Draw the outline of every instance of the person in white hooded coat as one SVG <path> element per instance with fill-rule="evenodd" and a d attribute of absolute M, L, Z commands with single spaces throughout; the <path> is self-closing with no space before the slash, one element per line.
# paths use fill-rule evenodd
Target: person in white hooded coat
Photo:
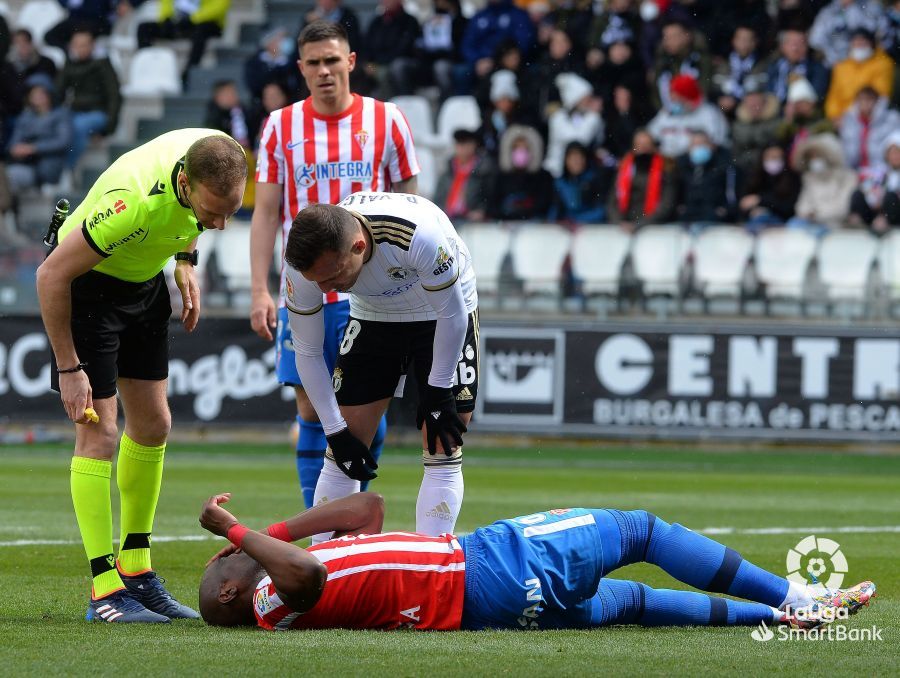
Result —
<path fill-rule="evenodd" d="M 571 142 L 576 141 L 589 148 L 593 147 L 603 138 L 605 130 L 604 122 L 601 116 L 601 99 L 594 95 L 593 88 L 588 81 L 574 73 L 562 73 L 555 78 L 555 84 L 560 94 L 562 106 L 550 115 L 548 121 L 548 142 L 544 168 L 557 178 L 562 175 L 564 168 L 565 149 Z"/>

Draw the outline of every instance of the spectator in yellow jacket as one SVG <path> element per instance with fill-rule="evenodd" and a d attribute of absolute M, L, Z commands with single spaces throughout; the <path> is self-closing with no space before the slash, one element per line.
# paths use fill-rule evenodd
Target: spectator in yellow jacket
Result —
<path fill-rule="evenodd" d="M 186 85 L 189 71 L 201 61 L 209 38 L 221 36 L 230 6 L 230 0 L 160 0 L 159 21 L 143 23 L 138 26 L 137 37 L 139 49 L 150 46 L 158 39 L 187 39 L 191 40 L 191 48 L 187 64 L 182 75 L 182 82 Z"/>
<path fill-rule="evenodd" d="M 858 92 L 863 88 L 869 86 L 882 96 L 890 98 L 894 76 L 894 62 L 885 52 L 878 47 L 873 34 L 865 30 L 860 29 L 853 32 L 848 58 L 837 63 L 833 69 L 831 81 L 825 103 L 825 113 L 828 118 L 834 121 L 839 119 L 851 106 Z"/>

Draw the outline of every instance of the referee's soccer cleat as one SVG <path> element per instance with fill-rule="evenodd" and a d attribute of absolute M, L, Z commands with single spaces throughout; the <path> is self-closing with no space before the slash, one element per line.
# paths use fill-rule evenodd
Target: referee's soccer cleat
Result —
<path fill-rule="evenodd" d="M 169 618 L 151 611 L 135 599 L 125 590 L 119 590 L 103 598 L 90 601 L 86 616 L 87 621 L 96 622 L 119 623 L 170 623 Z"/>
<path fill-rule="evenodd" d="M 200 619 L 199 613 L 177 601 L 163 586 L 165 580 L 157 576 L 156 572 L 151 571 L 135 576 L 122 575 L 122 580 L 131 596 L 149 610 L 155 613 L 166 616 L 170 619 Z"/>

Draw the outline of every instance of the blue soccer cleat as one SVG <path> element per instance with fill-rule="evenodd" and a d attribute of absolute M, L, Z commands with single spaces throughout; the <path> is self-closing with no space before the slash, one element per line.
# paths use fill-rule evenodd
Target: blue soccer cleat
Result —
<path fill-rule="evenodd" d="M 90 601 L 86 616 L 86 621 L 97 622 L 120 623 L 169 623 L 169 618 L 151 611 L 135 599 L 125 590 L 119 590 L 103 598 Z"/>
<path fill-rule="evenodd" d="M 200 619 L 199 613 L 177 601 L 163 586 L 164 581 L 153 571 L 149 571 L 143 574 L 135 576 L 122 575 L 122 580 L 125 584 L 130 595 L 147 609 L 153 612 L 171 619 Z"/>

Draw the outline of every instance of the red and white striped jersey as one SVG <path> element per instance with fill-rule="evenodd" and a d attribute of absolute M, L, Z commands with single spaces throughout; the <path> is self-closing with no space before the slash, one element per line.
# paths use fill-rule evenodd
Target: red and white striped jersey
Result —
<path fill-rule="evenodd" d="M 374 535 L 347 536 L 327 541 L 306 549 L 325 565 L 328 571 L 326 584 L 321 598 L 311 610 L 302 614 L 292 611 L 280 599 L 269 576 L 264 577 L 257 586 L 253 600 L 258 626 L 268 630 L 336 628 L 369 629 L 393 629 L 401 627 L 428 630 L 456 630 L 460 628 L 463 609 L 465 570 L 465 554 L 456 538 L 448 533 L 435 538 L 401 531 Z"/>
<path fill-rule="evenodd" d="M 353 94 L 352 105 L 344 112 L 334 115 L 323 115 L 316 112 L 309 98 L 273 112 L 269 115 L 261 135 L 257 158 L 256 183 L 277 183 L 283 186 L 282 213 L 282 244 L 286 243 L 293 217 L 307 205 L 318 202 L 336 204 L 349 194 L 363 190 L 389 191 L 393 183 L 407 180 L 419 173 L 412 135 L 408 123 L 399 108 L 395 104 Z M 334 292 L 325 295 L 325 303 L 346 299 L 346 295 Z M 280 297 L 283 306 L 284 275 L 282 270 L 282 293 Z"/>

